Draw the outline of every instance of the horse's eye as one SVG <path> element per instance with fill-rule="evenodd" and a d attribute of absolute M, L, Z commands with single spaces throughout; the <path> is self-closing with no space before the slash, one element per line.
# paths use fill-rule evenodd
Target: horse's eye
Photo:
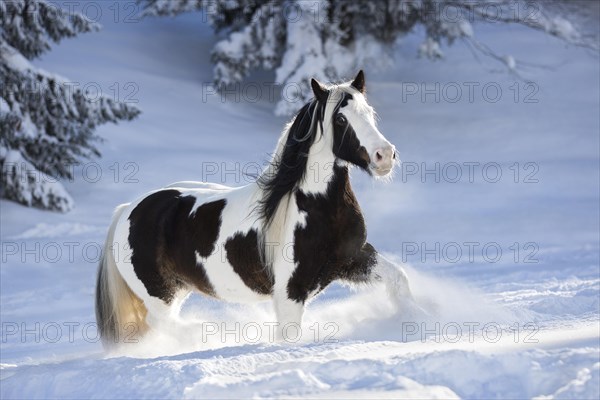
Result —
<path fill-rule="evenodd" d="M 337 114 L 336 119 L 336 123 L 340 124 L 341 125 L 345 124 L 347 121 L 346 117 L 342 114 Z"/>

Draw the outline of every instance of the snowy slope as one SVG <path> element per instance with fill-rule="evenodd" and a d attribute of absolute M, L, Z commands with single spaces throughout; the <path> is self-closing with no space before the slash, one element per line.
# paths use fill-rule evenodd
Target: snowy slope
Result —
<path fill-rule="evenodd" d="M 28 209 L 0 200 L 2 223 L 0 398 L 170 398 L 245 397 L 578 398 L 596 398 L 600 393 L 599 131 L 600 73 L 598 57 L 516 27 L 503 32 L 477 26 L 479 37 L 504 54 L 553 67 L 526 71 L 538 86 L 532 88 L 484 63 L 479 65 L 460 44 L 447 52 L 447 60 L 435 63 L 413 58 L 419 40 L 409 36 L 396 53 L 397 68 L 383 72 L 367 65 L 369 99 L 381 118 L 380 130 L 398 147 L 404 164 L 392 183 L 373 182 L 357 171 L 352 180 L 367 221 L 370 242 L 399 263 L 405 263 L 416 297 L 430 316 L 395 315 L 380 287 L 354 290 L 335 284 L 307 307 L 304 335 L 296 344 L 271 344 L 266 336 L 257 341 L 221 335 L 222 330 L 265 323 L 274 319 L 270 304 L 251 306 L 223 304 L 194 295 L 185 306 L 182 321 L 117 354 L 104 355 L 94 331 L 93 295 L 97 253 L 114 207 L 147 191 L 178 180 L 201 180 L 217 165 L 219 173 L 208 177 L 215 182 L 241 185 L 251 179 L 243 174 L 266 160 L 286 119 L 275 117 L 266 88 L 260 100 L 221 98 L 206 90 L 211 78 L 209 51 L 215 39 L 195 15 L 126 23 L 103 7 L 103 31 L 62 43 L 38 64 L 83 85 L 99 85 L 105 94 L 114 94 L 117 86 L 120 100 L 135 100 L 144 113 L 134 122 L 101 128 L 103 158 L 76 168 L 75 179 L 65 185 L 77 203 L 73 212 L 63 215 Z M 273 76 L 260 72 L 253 80 L 268 89 Z M 207 324 L 217 324 L 220 333 L 205 337 Z M 499 86 L 503 95 L 494 103 L 489 96 Z M 424 169 L 433 170 L 438 162 L 440 173 L 420 175 Z M 473 102 L 468 97 L 468 85 L 475 85 Z M 424 94 L 422 83 L 440 95 Z M 462 96 L 453 102 L 456 86 L 462 88 Z M 453 183 L 457 164 L 463 176 Z M 503 173 L 495 182 L 494 167 Z M 470 180 L 468 164 L 476 168 Z"/>

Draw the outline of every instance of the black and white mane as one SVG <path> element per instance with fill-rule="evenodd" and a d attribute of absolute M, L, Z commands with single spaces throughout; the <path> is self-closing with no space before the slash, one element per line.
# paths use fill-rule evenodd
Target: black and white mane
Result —
<path fill-rule="evenodd" d="M 313 100 L 302 107 L 295 117 L 285 136 L 283 146 L 276 154 L 269 169 L 261 176 L 258 182 L 263 191 L 263 196 L 260 202 L 259 215 L 264 225 L 269 225 L 273 218 L 280 202 L 286 194 L 290 193 L 305 177 L 309 151 L 315 140 L 319 131 L 323 130 L 323 120 L 325 104 Z"/>

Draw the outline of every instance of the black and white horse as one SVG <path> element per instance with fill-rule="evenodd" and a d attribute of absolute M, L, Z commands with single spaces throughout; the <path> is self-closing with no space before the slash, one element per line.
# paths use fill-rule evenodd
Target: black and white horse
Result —
<path fill-rule="evenodd" d="M 383 281 L 396 304 L 412 302 L 407 279 L 403 270 L 385 259 L 368 243 L 365 223 L 349 180 L 349 167 L 354 165 L 376 177 L 388 177 L 396 163 L 396 149 L 377 129 L 374 111 L 366 102 L 364 75 L 361 70 L 352 82 L 328 87 L 313 79 L 311 83 L 315 98 L 302 108 L 281 135 L 271 164 L 255 182 L 246 186 L 234 188 L 204 182 L 179 182 L 152 192 L 131 203 L 118 206 L 113 217 L 98 274 L 96 297 L 97 322 L 104 344 L 117 342 L 133 327 L 139 335 L 153 326 L 153 322 L 178 314 L 183 301 L 194 290 L 219 299 L 236 302 L 248 302 L 273 299 L 280 334 L 288 323 L 300 324 L 305 303 L 335 280 L 357 283 Z"/>

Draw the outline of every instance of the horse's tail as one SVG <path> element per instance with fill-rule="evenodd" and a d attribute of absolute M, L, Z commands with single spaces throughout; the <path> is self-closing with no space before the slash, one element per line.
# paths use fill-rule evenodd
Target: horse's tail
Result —
<path fill-rule="evenodd" d="M 113 251 L 113 243 L 117 223 L 127 204 L 118 206 L 114 213 L 105 244 L 103 255 L 100 261 L 97 278 L 95 305 L 97 326 L 105 349 L 123 341 L 128 342 L 136 339 L 147 330 L 146 318 L 147 310 L 143 302 L 129 287 L 118 270 Z"/>

